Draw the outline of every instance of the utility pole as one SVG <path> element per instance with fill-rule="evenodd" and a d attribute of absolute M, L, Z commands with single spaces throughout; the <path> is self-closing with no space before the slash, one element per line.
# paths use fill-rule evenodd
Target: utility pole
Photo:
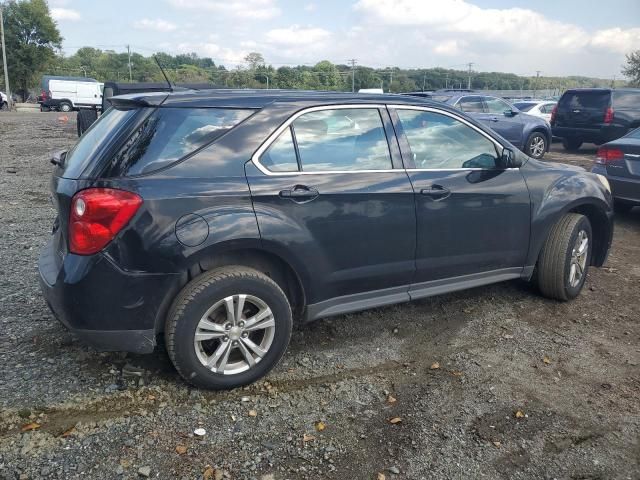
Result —
<path fill-rule="evenodd" d="M 0 36 L 2 44 L 3 65 L 4 73 L 5 86 L 7 98 L 7 102 L 9 110 L 11 110 L 13 104 L 9 81 L 7 66 L 6 48 L 5 45 L 4 30 L 3 11 L 4 5 L 0 5 Z"/>
<path fill-rule="evenodd" d="M 538 82 L 539 76 L 541 72 L 542 71 L 538 70 L 536 72 L 536 79 L 534 87 L 534 91 L 533 95 L 534 99 L 536 98 L 537 94 Z"/>
<path fill-rule="evenodd" d="M 447 71 L 445 81 L 445 89 L 446 89 L 450 88 L 448 86 L 449 73 Z"/>
<path fill-rule="evenodd" d="M 427 71 L 423 72 L 423 80 L 422 89 L 423 93 L 425 91 L 426 77 L 426 72 Z"/>
<path fill-rule="evenodd" d="M 471 80 L 472 66 L 475 64 L 472 62 L 470 62 L 466 65 L 468 65 L 468 89 L 471 89 Z"/>
<path fill-rule="evenodd" d="M 130 45 L 127 45 L 128 60 L 129 78 L 129 82 L 132 82 L 132 69 L 131 58 Z"/>
<path fill-rule="evenodd" d="M 349 62 L 351 64 L 352 70 L 352 93 L 356 92 L 355 91 L 355 68 L 357 60 L 357 59 L 353 58 L 355 59 L 350 59 Z"/>

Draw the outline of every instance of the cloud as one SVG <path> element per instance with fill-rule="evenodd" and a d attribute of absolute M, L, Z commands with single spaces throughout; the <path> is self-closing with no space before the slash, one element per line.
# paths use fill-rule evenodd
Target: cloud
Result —
<path fill-rule="evenodd" d="M 593 47 L 614 51 L 620 53 L 627 53 L 633 50 L 640 48 L 640 28 L 633 28 L 625 30 L 618 27 L 597 31 L 590 42 Z"/>
<path fill-rule="evenodd" d="M 173 0 L 169 0 L 170 4 L 177 8 L 205 11 L 247 19 L 267 20 L 278 16 L 281 12 L 273 0 Z"/>
<path fill-rule="evenodd" d="M 268 31 L 265 36 L 267 42 L 277 45 L 288 46 L 301 46 L 316 45 L 324 42 L 331 36 L 331 32 L 321 28 L 313 27 L 301 27 L 298 25 L 293 25 L 289 27 L 274 29 Z"/>
<path fill-rule="evenodd" d="M 215 43 L 209 42 L 194 43 L 190 42 L 183 42 L 173 48 L 179 53 L 188 53 L 195 52 L 204 57 L 210 57 L 218 64 L 223 64 L 226 66 L 236 66 L 244 64 L 244 58 L 249 52 L 245 50 L 238 50 L 231 48 L 221 46 Z"/>
<path fill-rule="evenodd" d="M 82 18 L 78 11 L 72 9 L 56 7 L 57 8 L 51 8 L 51 15 L 54 20 L 59 21 L 78 21 Z"/>
<path fill-rule="evenodd" d="M 176 25 L 168 21 L 161 19 L 149 19 L 145 18 L 134 22 L 134 28 L 141 30 L 149 30 L 161 32 L 169 32 L 174 30 L 178 27 Z"/>

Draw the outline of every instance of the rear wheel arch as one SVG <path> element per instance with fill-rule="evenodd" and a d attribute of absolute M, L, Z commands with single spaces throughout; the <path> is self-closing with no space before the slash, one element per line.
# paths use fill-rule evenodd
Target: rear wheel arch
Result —
<path fill-rule="evenodd" d="M 191 281 L 205 272 L 223 267 L 232 266 L 248 267 L 263 273 L 277 283 L 286 295 L 291 307 L 295 319 L 301 317 L 306 305 L 305 289 L 301 280 L 291 264 L 277 254 L 263 249 L 252 247 L 237 247 L 239 248 L 203 252 L 184 268 L 177 291 L 172 294 L 156 320 L 156 333 L 161 333 L 169 307 L 181 290 Z"/>

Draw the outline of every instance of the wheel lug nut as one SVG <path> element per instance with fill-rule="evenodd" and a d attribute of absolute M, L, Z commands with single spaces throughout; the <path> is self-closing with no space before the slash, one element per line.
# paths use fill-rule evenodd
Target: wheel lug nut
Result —
<path fill-rule="evenodd" d="M 230 330 L 232 327 L 233 326 L 229 323 L 225 325 L 225 329 L 228 330 Z"/>
<path fill-rule="evenodd" d="M 245 324 L 243 324 L 245 323 L 241 321 L 240 323 L 239 321 L 239 327 L 243 328 Z"/>
<path fill-rule="evenodd" d="M 248 333 L 247 332 L 243 332 L 242 335 L 243 338 L 247 338 L 248 337 Z"/>
<path fill-rule="evenodd" d="M 229 341 L 229 337 L 228 336 L 224 336 L 223 339 L 224 343 L 225 342 Z"/>
<path fill-rule="evenodd" d="M 238 341 L 233 341 L 232 345 L 235 346 L 239 345 L 238 344 Z"/>

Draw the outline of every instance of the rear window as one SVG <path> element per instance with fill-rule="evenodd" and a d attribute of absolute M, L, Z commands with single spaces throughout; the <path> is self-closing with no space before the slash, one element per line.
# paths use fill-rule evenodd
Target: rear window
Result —
<path fill-rule="evenodd" d="M 636 91 L 614 91 L 614 107 L 621 109 L 640 109 L 640 90 Z"/>
<path fill-rule="evenodd" d="M 91 126 L 82 136 L 76 144 L 67 154 L 65 160 L 63 176 L 69 178 L 79 178 L 90 162 L 97 158 L 111 140 L 123 126 L 128 125 L 133 118 L 138 114 L 138 110 L 117 110 L 111 107 L 95 122 Z"/>
<path fill-rule="evenodd" d="M 640 128 L 638 128 L 626 135 L 626 137 L 630 138 L 639 139 L 640 141 Z"/>
<path fill-rule="evenodd" d="M 591 109 L 604 110 L 609 106 L 610 92 L 604 91 L 605 92 L 591 91 L 589 92 L 568 92 L 563 95 L 559 103 L 559 108 L 563 107 L 566 109 Z"/>
<path fill-rule="evenodd" d="M 200 108 L 183 108 L 161 107 L 154 110 L 140 123 L 115 154 L 105 172 L 105 176 L 130 176 L 148 173 L 169 165 L 191 154 L 214 141 L 248 117 L 254 111 L 243 109 Z"/>
<path fill-rule="evenodd" d="M 431 98 L 432 100 L 440 102 L 446 102 L 453 97 L 446 95 L 435 95 L 431 96 Z"/>
<path fill-rule="evenodd" d="M 527 112 L 531 110 L 536 104 L 537 103 L 522 102 L 518 102 L 520 103 L 515 103 L 514 106 L 519 110 L 523 112 Z"/>

